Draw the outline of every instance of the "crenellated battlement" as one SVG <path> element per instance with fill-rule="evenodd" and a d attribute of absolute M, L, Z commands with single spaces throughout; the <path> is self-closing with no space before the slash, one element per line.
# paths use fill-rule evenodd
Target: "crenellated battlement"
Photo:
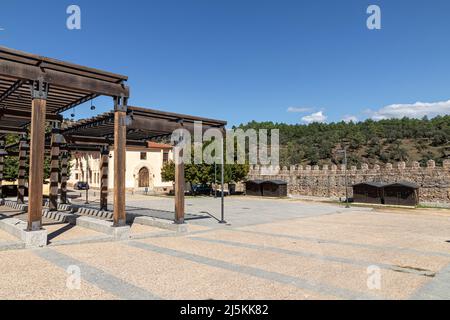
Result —
<path fill-rule="evenodd" d="M 311 166 L 293 165 L 289 167 L 269 166 L 268 167 L 255 165 L 250 167 L 250 171 L 249 175 L 298 175 L 312 173 L 323 173 L 327 174 L 340 173 L 345 173 L 346 169 L 345 165 L 335 165 Z M 430 160 L 425 167 L 421 166 L 419 162 L 413 162 L 409 165 L 404 162 L 399 162 L 395 164 L 388 163 L 383 166 L 377 165 L 361 164 L 359 168 L 356 166 L 349 166 L 347 169 L 347 173 L 359 173 L 364 174 L 372 171 L 373 173 L 391 171 L 395 172 L 400 171 L 412 171 L 417 172 L 417 170 L 450 170 L 450 160 L 444 160 L 442 166 L 436 166 L 435 161 Z"/>
<path fill-rule="evenodd" d="M 349 188 L 354 184 L 362 182 L 384 182 L 388 183 L 392 182 L 407 181 L 417 184 L 420 188 L 420 200 L 425 203 L 436 202 L 450 204 L 450 160 L 445 160 L 442 166 L 437 166 L 434 160 L 429 160 L 426 166 L 421 166 L 419 162 L 413 162 L 407 165 L 404 161 L 395 164 L 389 163 L 382 166 L 363 164 L 358 167 L 354 166 L 350 166 L 346 169 L 344 165 L 305 166 L 295 165 L 288 167 L 271 166 L 267 167 L 255 166 L 251 167 L 249 173 L 249 179 L 282 180 L 288 182 L 288 190 L 291 195 L 301 195 L 327 197 L 341 197 L 345 196 L 345 176 L 347 176 L 347 184 Z"/>

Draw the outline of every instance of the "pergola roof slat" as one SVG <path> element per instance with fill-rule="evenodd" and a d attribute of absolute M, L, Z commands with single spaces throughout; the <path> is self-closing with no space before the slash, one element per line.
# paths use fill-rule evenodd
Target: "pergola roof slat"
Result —
<path fill-rule="evenodd" d="M 110 82 L 116 82 L 129 80 L 127 76 L 117 74 L 97 69 L 79 65 L 73 63 L 62 61 L 55 59 L 41 56 L 17 50 L 0 46 L 0 58 L 6 59 L 12 61 L 19 62 L 35 66 L 40 66 L 50 68 L 57 70 L 67 69 L 71 69 L 73 71 L 84 72 L 94 79 L 96 75 L 102 77 L 107 77 L 111 78 Z"/>
<path fill-rule="evenodd" d="M 203 126 L 202 128 L 204 131 L 210 128 L 224 128 L 227 122 L 223 121 L 187 115 L 160 111 L 153 109 L 146 109 L 139 107 L 129 106 L 128 111 L 129 123 L 127 123 L 127 140 L 142 140 L 146 141 L 158 137 L 168 136 L 181 126 L 180 121 L 182 120 L 184 128 L 193 133 L 195 122 L 201 122 Z M 86 137 L 114 137 L 114 112 L 108 112 L 89 119 L 85 119 L 73 124 L 62 131 L 64 135 L 74 135 Z"/>
<path fill-rule="evenodd" d="M 47 112 L 57 114 L 102 95 L 114 97 L 129 97 L 129 89 L 125 84 L 129 77 L 58 60 L 3 47 L 0 46 L 0 103 L 5 107 L 11 106 L 16 109 L 26 111 L 31 109 L 31 93 L 30 86 L 32 81 L 42 81 L 48 83 L 50 88 L 47 97 Z"/>

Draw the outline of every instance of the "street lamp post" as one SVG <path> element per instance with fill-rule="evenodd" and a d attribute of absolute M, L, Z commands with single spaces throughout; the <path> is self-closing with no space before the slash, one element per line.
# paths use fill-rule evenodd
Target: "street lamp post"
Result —
<path fill-rule="evenodd" d="M 214 198 L 217 198 L 217 165 L 215 161 L 214 164 Z"/>
<path fill-rule="evenodd" d="M 221 146 L 222 144 L 221 163 L 221 219 L 219 223 L 222 224 L 226 224 L 227 222 L 225 221 L 224 202 L 224 176 L 225 164 L 223 142 L 223 140 Z"/>
<path fill-rule="evenodd" d="M 86 154 L 86 199 L 85 204 L 90 204 L 89 201 L 89 169 L 90 171 L 89 162 L 89 156 L 90 155 Z"/>
<path fill-rule="evenodd" d="M 346 201 L 346 208 L 350 208 L 349 202 L 348 189 L 348 184 L 347 167 L 348 163 L 347 158 L 347 151 L 345 147 L 344 149 L 340 150 L 338 150 L 338 153 L 343 153 L 344 155 L 344 167 L 345 165 L 344 172 L 345 193 Z"/>

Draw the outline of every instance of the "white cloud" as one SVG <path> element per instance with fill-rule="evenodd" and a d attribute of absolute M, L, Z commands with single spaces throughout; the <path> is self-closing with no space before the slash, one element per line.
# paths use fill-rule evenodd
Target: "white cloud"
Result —
<path fill-rule="evenodd" d="M 394 118 L 401 118 L 405 117 L 412 118 L 422 118 L 427 115 L 430 118 L 435 117 L 439 115 L 450 115 L 450 100 L 446 101 L 436 102 L 431 103 L 419 102 L 412 104 L 394 104 L 386 106 L 377 111 L 367 110 L 373 120 L 380 120 Z"/>
<path fill-rule="evenodd" d="M 343 121 L 347 123 L 352 122 L 356 123 L 357 121 L 358 123 L 358 118 L 356 116 L 350 115 L 346 115 L 343 117 Z"/>
<path fill-rule="evenodd" d="M 319 112 L 306 116 L 302 118 L 302 121 L 309 124 L 310 123 L 319 122 L 317 123 L 322 123 L 326 121 L 328 116 L 324 115 L 323 111 L 319 111 Z"/>
<path fill-rule="evenodd" d="M 302 107 L 289 107 L 287 110 L 287 112 L 294 113 L 302 113 L 309 112 L 313 110 L 312 108 Z"/>

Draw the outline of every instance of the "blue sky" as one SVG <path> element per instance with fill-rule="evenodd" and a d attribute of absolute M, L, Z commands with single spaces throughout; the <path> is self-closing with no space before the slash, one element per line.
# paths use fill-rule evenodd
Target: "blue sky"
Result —
<path fill-rule="evenodd" d="M 253 120 L 295 123 L 317 120 L 330 122 L 350 118 L 364 119 L 407 115 L 416 116 L 450 113 L 450 18 L 450 0 L 421 1 L 307 0 L 286 1 L 242 0 L 87 1 L 42 0 L 38 1 L 2 1 L 0 11 L 0 44 L 9 47 L 128 75 L 133 95 L 129 104 L 228 120 L 231 125 Z M 82 12 L 82 30 L 71 31 L 66 28 L 66 7 L 71 4 L 80 5 Z M 380 5 L 382 13 L 382 30 L 371 31 L 366 28 L 366 9 L 371 4 Z M 94 102 L 98 109 L 92 113 L 87 105 L 76 109 L 77 117 L 91 116 L 112 108 L 112 99 L 100 99 Z"/>

